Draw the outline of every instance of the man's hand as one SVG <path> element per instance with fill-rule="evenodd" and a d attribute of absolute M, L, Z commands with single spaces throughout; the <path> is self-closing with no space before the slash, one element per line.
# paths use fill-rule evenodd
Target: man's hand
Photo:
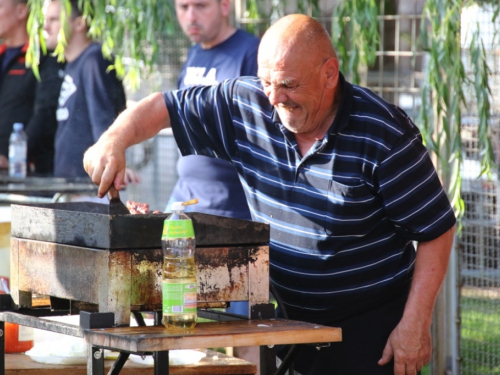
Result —
<path fill-rule="evenodd" d="M 431 359 L 431 342 L 430 329 L 432 318 L 432 313 L 436 297 L 445 276 L 454 237 L 454 227 L 449 230 L 434 240 L 419 243 L 416 253 L 415 268 L 410 290 L 403 317 L 391 334 L 384 349 L 382 357 L 377 364 L 385 366 L 394 356 L 394 375 L 414 375 Z"/>
<path fill-rule="evenodd" d="M 93 146 L 88 149 L 84 156 L 84 167 L 94 183 L 99 186 L 98 196 L 103 198 L 112 183 L 118 191 L 124 180 L 126 171 L 125 152 L 128 147 L 139 143 L 156 135 L 162 128 L 170 127 L 170 119 L 162 93 L 158 92 L 150 95 L 121 113 L 115 121 Z"/>
<path fill-rule="evenodd" d="M 415 375 L 417 371 L 421 371 L 422 367 L 430 361 L 432 351 L 431 342 L 430 325 L 422 322 L 405 320 L 404 317 L 392 332 L 384 349 L 382 357 L 377 364 L 382 365 L 386 365 L 394 356 L 394 375 Z"/>
<path fill-rule="evenodd" d="M 125 153 L 125 149 L 116 142 L 106 132 L 97 142 L 85 152 L 83 162 L 84 168 L 94 183 L 99 186 L 98 192 L 98 196 L 102 198 L 107 192 L 112 183 L 117 190 L 119 190 L 124 180 L 126 167 Z"/>

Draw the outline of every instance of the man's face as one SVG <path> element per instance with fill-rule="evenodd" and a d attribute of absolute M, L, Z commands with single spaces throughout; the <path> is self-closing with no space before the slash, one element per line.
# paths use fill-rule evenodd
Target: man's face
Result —
<path fill-rule="evenodd" d="M 10 35 L 13 34 L 13 30 L 17 29 L 20 25 L 25 27 L 26 13 L 26 5 L 18 3 L 13 0 L 0 0 L 0 39 L 9 39 Z"/>
<path fill-rule="evenodd" d="M 212 41 L 216 38 L 223 24 L 223 17 L 227 10 L 223 6 L 227 0 L 176 0 L 175 3 L 178 21 L 184 33 L 190 38 L 192 42 L 199 43 L 204 47 L 212 45 Z"/>
<path fill-rule="evenodd" d="M 46 33 L 46 44 L 47 48 L 52 50 L 56 48 L 57 44 L 60 27 L 60 18 L 61 2 L 58 0 L 50 2 L 46 10 L 45 21 L 44 29 Z"/>
<path fill-rule="evenodd" d="M 284 126 L 294 133 L 313 133 L 321 126 L 332 104 L 325 100 L 326 81 L 323 64 L 316 59 L 307 59 L 297 56 L 274 54 L 270 51 L 259 51 L 259 52 L 259 66 L 258 75 L 261 79 L 264 91 L 270 102 L 275 108 Z"/>

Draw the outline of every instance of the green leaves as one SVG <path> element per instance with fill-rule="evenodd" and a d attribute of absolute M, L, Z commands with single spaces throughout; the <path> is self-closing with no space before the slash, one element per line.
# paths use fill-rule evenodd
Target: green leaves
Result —
<path fill-rule="evenodd" d="M 119 77 L 124 78 L 124 82 L 132 89 L 137 88 L 140 82 L 139 66 L 151 68 L 154 64 L 160 63 L 158 53 L 160 36 L 171 34 L 176 23 L 174 1 L 138 0 L 79 0 L 79 6 L 89 26 L 89 34 L 95 39 L 102 43 L 104 56 L 108 58 L 117 57 L 114 66 Z M 43 8 L 44 0 L 29 0 L 31 11 L 28 26 L 28 31 L 30 35 L 30 44 L 27 54 L 27 63 L 38 75 L 38 65 L 41 53 L 45 53 L 45 43 L 42 35 L 44 20 Z M 62 30 L 59 39 L 59 43 L 55 51 L 59 60 L 65 59 L 63 54 L 67 39 L 68 33 Z M 68 0 L 61 0 L 63 6 L 70 15 L 70 5 Z M 67 27 L 67 16 L 63 13 L 60 24 Z"/>
<path fill-rule="evenodd" d="M 467 93 L 473 92 L 479 120 L 477 132 L 478 146 L 481 157 L 481 174 L 491 175 L 491 169 L 494 162 L 494 156 L 490 138 L 489 122 L 491 114 L 490 102 L 491 94 L 488 78 L 490 73 L 486 57 L 486 52 L 480 36 L 481 25 L 477 24 L 472 35 L 468 36 L 468 31 L 461 24 L 461 15 L 463 10 L 475 2 L 464 0 L 426 0 L 421 27 L 421 37 L 424 50 L 428 52 L 429 61 L 427 66 L 422 93 L 422 105 L 418 123 L 430 151 L 436 155 L 436 167 L 446 187 L 457 217 L 461 218 L 465 209 L 461 194 L 461 166 L 463 162 L 462 123 L 462 113 L 472 101 L 466 102 Z M 469 51 L 469 63 L 473 72 L 472 79 L 468 76 L 464 65 L 467 55 L 466 47 L 462 45 L 461 36 L 463 41 L 470 36 Z M 493 7 L 494 19 L 498 14 L 499 6 L 497 1 Z M 471 84 L 474 90 L 468 89 Z"/>
<path fill-rule="evenodd" d="M 345 0 L 334 9 L 332 20 L 332 39 L 337 52 L 342 72 L 347 75 L 352 77 L 351 81 L 356 84 L 360 84 L 360 79 L 359 70 L 360 66 L 370 66 L 375 62 L 376 54 L 379 47 L 380 39 L 378 27 L 379 6 L 377 1 L 372 0 Z"/>

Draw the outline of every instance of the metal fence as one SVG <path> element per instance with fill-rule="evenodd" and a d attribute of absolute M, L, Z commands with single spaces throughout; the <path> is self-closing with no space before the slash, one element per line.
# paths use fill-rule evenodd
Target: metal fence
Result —
<path fill-rule="evenodd" d="M 491 181 L 484 177 L 478 178 L 480 167 L 480 157 L 477 147 L 477 132 L 478 120 L 473 103 L 470 103 L 463 119 L 462 134 L 464 144 L 463 193 L 466 208 L 461 235 L 455 241 L 459 288 L 456 299 L 447 304 L 457 307 L 447 322 L 450 330 L 458 328 L 454 345 L 458 347 L 455 357 L 449 358 L 448 374 L 478 375 L 489 374 L 500 374 L 500 190 L 496 170 Z M 423 1 L 395 2 L 398 6 L 397 15 L 384 15 L 379 18 L 382 41 L 375 66 L 363 73 L 363 84 L 387 100 L 402 107 L 413 119 L 417 118 L 420 105 L 421 85 L 427 56 L 420 50 L 419 34 Z M 125 198 L 149 203 L 152 209 L 163 210 L 177 177 L 175 166 L 177 154 L 175 142 L 170 134 L 166 133 L 133 148 L 127 156 L 131 165 L 135 165 L 143 180 L 140 184 L 128 187 Z M 177 75 L 186 53 L 189 44 L 180 31 L 175 37 L 163 41 L 164 65 L 158 68 L 158 72 L 148 79 L 141 92 L 130 97 L 138 100 L 150 91 L 174 88 Z M 268 11 L 265 17 L 258 19 L 249 18 L 244 0 L 236 0 L 234 20 L 237 25 L 258 35 L 262 34 L 275 17 L 297 11 L 299 0 L 283 2 L 272 0 L 261 2 Z M 500 138 L 500 114 L 499 87 L 500 65 L 498 57 L 499 50 L 490 47 L 488 51 L 492 77 L 490 81 L 493 95 L 493 112 L 492 129 L 495 140 Z M 320 15 L 312 7 L 305 10 L 322 21 L 329 31 L 332 20 L 331 13 L 335 1 L 319 0 Z M 483 12 L 473 12 L 466 15 L 470 24 L 480 22 L 484 31 L 489 33 L 487 25 L 491 18 Z M 500 141 L 493 145 L 500 151 Z M 467 50 L 464 49 L 464 58 L 467 63 Z"/>
<path fill-rule="evenodd" d="M 141 183 L 128 185 L 122 196 L 124 200 L 129 199 L 134 201 L 148 203 L 151 210 L 157 210 L 164 211 L 177 178 L 176 163 L 178 156 L 177 146 L 170 130 L 163 131 L 152 139 L 130 148 L 127 152 L 127 164 L 138 173 L 141 179 Z M 163 65 L 155 67 L 154 73 L 145 76 L 142 81 L 140 90 L 136 92 L 127 94 L 131 105 L 152 92 L 175 89 L 178 76 L 182 65 L 185 60 L 190 43 L 178 27 L 173 35 L 161 38 L 160 49 L 162 56 Z"/>

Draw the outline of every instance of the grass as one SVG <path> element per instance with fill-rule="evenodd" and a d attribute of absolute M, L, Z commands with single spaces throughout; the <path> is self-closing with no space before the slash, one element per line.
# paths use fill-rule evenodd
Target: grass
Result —
<path fill-rule="evenodd" d="M 462 320 L 461 341 L 462 375 L 496 375 L 500 374 L 500 300 L 491 298 L 477 298 L 463 297 L 461 303 L 461 314 Z"/>

